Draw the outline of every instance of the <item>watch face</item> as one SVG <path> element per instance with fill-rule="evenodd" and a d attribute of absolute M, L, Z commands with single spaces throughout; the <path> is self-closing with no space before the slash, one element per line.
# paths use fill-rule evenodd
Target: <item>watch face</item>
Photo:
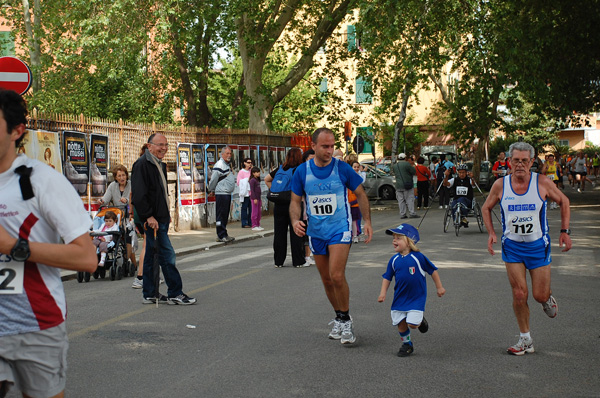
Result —
<path fill-rule="evenodd" d="M 13 248 L 11 252 L 11 257 L 16 261 L 25 261 L 29 258 L 30 252 L 29 245 L 27 241 L 22 239 L 19 239 L 16 244 Z"/>

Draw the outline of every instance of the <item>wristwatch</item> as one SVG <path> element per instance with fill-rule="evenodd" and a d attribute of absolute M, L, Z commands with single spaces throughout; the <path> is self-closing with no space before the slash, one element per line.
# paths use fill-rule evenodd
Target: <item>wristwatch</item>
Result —
<path fill-rule="evenodd" d="M 24 262 L 30 257 L 30 249 L 29 244 L 27 240 L 19 237 L 16 243 L 12 249 L 10 255 L 15 261 Z"/>
<path fill-rule="evenodd" d="M 571 234 L 571 230 L 569 229 L 561 229 L 560 232 L 563 233 L 567 233 L 565 234 L 569 235 Z"/>

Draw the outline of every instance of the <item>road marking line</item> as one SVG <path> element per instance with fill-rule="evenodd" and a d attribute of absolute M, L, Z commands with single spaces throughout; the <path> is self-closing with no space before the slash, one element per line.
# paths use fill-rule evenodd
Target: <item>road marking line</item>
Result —
<path fill-rule="evenodd" d="M 186 272 L 201 271 L 210 270 L 225 266 L 227 265 L 231 265 L 231 258 L 223 258 L 222 260 L 211 262 L 206 263 L 182 270 L 182 272 Z M 257 257 L 261 258 L 273 252 L 273 248 L 266 248 L 260 250 L 252 251 L 245 254 L 235 256 L 235 262 L 243 262 Z M 197 255 L 178 262 L 179 264 L 192 261 L 199 259 L 201 260 L 203 256 Z M 222 256 L 224 253 L 217 253 Z"/>
<path fill-rule="evenodd" d="M 146 312 L 155 309 L 155 305 L 145 305 L 145 307 L 128 313 L 123 314 L 91 326 L 68 334 L 69 339 L 80 337 L 90 332 L 98 330 L 104 327 Z M 245 273 L 226 279 L 222 280 L 206 286 L 190 291 L 189 294 L 192 295 L 208 290 L 221 285 L 256 273 L 263 269 L 254 269 Z"/>

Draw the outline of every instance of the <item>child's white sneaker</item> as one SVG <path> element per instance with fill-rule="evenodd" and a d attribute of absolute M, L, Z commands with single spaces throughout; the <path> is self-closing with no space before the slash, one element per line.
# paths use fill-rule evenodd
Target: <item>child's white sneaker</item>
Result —
<path fill-rule="evenodd" d="M 251 229 L 254 231 L 262 231 L 265 229 L 259 226 L 258 226 Z"/>

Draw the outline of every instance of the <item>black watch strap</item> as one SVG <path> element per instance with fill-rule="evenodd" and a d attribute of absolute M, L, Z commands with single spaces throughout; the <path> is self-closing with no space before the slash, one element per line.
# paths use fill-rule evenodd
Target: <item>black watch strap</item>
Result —
<path fill-rule="evenodd" d="M 561 233 L 565 233 L 569 235 L 571 234 L 571 230 L 569 229 L 561 229 L 560 231 Z"/>

